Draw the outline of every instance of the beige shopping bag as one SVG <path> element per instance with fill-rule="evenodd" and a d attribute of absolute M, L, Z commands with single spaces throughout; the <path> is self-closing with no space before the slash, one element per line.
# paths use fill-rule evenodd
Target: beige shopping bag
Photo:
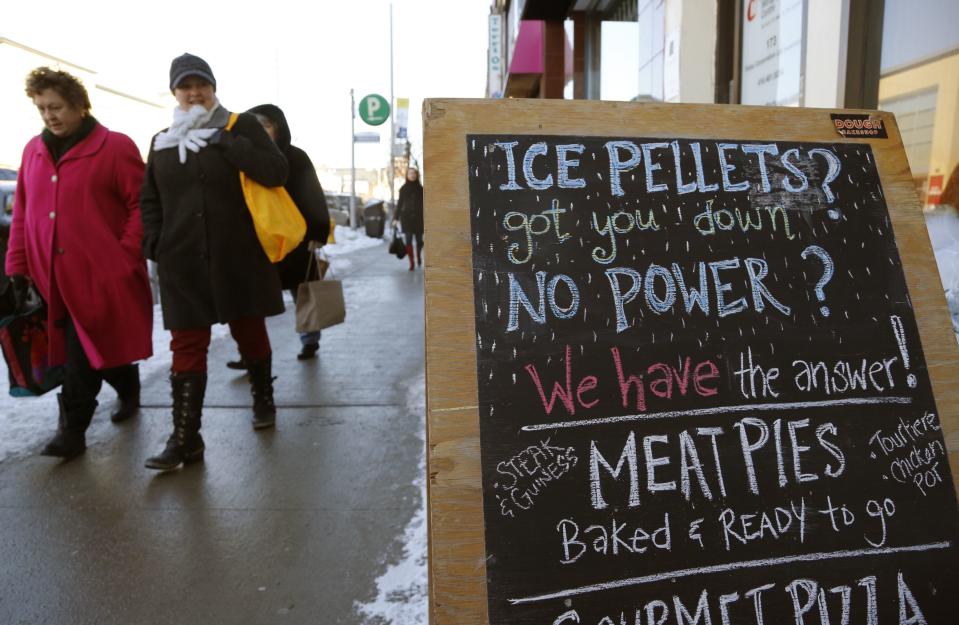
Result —
<path fill-rule="evenodd" d="M 311 250 L 310 264 L 316 263 L 319 270 L 320 279 L 306 281 L 298 285 L 296 303 L 296 331 L 302 333 L 319 331 L 345 321 L 346 312 L 342 285 L 341 281 L 333 279 L 323 279 L 322 276 L 327 273 L 328 261 L 317 258 L 316 253 Z M 307 277 L 311 273 L 308 266 Z"/>

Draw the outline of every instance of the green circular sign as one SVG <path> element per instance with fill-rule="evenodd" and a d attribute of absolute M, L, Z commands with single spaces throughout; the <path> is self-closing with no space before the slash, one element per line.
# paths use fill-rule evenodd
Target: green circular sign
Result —
<path fill-rule="evenodd" d="M 370 94 L 361 99 L 359 103 L 359 113 L 362 120 L 366 123 L 373 126 L 381 125 L 389 119 L 390 110 L 390 106 L 386 99 L 377 94 Z"/>

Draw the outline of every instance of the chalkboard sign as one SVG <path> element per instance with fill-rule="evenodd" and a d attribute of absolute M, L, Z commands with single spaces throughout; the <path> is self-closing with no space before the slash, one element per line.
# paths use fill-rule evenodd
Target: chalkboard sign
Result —
<path fill-rule="evenodd" d="M 940 419 L 873 149 L 868 143 L 714 138 L 524 134 L 467 134 L 465 140 L 468 187 L 488 615 L 490 624 L 692 625 L 955 624 L 959 579 L 957 507 Z"/>

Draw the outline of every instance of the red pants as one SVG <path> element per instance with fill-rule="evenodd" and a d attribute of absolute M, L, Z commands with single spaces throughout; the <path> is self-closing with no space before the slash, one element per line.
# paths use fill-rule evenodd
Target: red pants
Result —
<path fill-rule="evenodd" d="M 207 353 L 211 338 L 211 329 L 207 328 L 187 330 L 171 330 L 172 337 L 170 347 L 173 354 L 172 373 L 205 373 L 207 369 Z M 229 322 L 230 332 L 238 346 L 241 357 L 247 362 L 253 362 L 271 356 L 271 348 L 263 317 L 248 317 Z"/>

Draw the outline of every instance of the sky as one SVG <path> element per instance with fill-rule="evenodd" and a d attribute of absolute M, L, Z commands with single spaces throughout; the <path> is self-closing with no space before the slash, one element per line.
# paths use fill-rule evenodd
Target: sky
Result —
<path fill-rule="evenodd" d="M 268 3 L 207 1 L 171 2 L 96 0 L 50 0 L 39 2 L 12 0 L 4 3 L 0 35 L 96 71 L 103 82 L 138 95 L 168 103 L 172 110 L 175 103 L 168 90 L 170 60 L 187 50 L 208 60 L 216 77 L 221 104 L 237 112 L 262 103 L 271 102 L 283 108 L 292 129 L 293 143 L 305 149 L 317 166 L 350 167 L 350 88 L 358 98 L 374 92 L 390 98 L 389 0 L 322 0 L 310 3 L 299 0 L 272 0 Z M 422 159 L 421 106 L 424 97 L 481 97 L 485 96 L 488 0 L 393 0 L 394 32 L 394 96 L 410 98 L 410 133 L 413 156 Z M 380 130 L 382 143 L 356 145 L 357 168 L 386 166 L 388 125 L 368 127 L 357 117 L 356 132 Z M 4 98 L 23 98 L 20 89 L 0 95 Z"/>

